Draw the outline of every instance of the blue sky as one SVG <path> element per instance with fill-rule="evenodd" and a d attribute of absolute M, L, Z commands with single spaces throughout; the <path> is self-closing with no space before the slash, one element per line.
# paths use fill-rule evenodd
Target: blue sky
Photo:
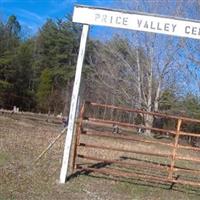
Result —
<path fill-rule="evenodd" d="M 101 6 L 112 7 L 113 3 L 117 5 L 117 0 L 62 0 L 0 0 L 0 18 L 6 21 L 8 17 L 9 16 L 13 14 L 16 15 L 18 20 L 23 27 L 25 31 L 29 33 L 31 35 L 37 32 L 38 28 L 42 26 L 45 22 L 47 18 L 57 19 L 58 18 L 62 18 L 67 15 L 72 13 L 74 4 L 79 4 L 90 5 Z"/>

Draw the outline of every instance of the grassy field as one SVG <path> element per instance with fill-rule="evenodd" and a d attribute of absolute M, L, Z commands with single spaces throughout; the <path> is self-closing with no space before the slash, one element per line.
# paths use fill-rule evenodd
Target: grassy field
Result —
<path fill-rule="evenodd" d="M 180 200 L 200 199 L 200 188 L 194 188 L 180 185 L 176 185 L 171 189 L 169 184 L 158 184 L 130 179 L 115 178 L 111 176 L 107 176 L 93 173 L 86 175 L 82 174 L 69 180 L 67 183 L 62 185 L 58 183 L 63 151 L 64 140 L 64 136 L 60 139 L 48 153 L 36 164 L 33 163 L 36 158 L 60 132 L 63 129 L 62 124 L 49 123 L 37 117 L 33 119 L 21 116 L 5 116 L 1 115 L 0 118 L 0 200 L 6 200 L 10 199 L 25 200 L 29 199 L 40 200 L 45 200 L 50 199 L 54 200 L 58 199 L 77 200 L 113 200 L 111 199 L 120 200 L 163 200 L 168 199 L 166 200 L 182 199 Z M 92 141 L 101 144 L 101 142 L 106 143 L 97 138 Z M 89 153 L 80 148 L 79 153 Z M 113 141 L 107 140 L 107 143 L 111 143 L 115 145 Z M 88 138 L 82 138 L 83 141 L 88 141 Z M 130 144 L 126 144 L 128 149 Z M 113 155 L 107 155 L 109 156 L 113 157 Z M 95 153 L 93 150 L 91 153 Z"/>

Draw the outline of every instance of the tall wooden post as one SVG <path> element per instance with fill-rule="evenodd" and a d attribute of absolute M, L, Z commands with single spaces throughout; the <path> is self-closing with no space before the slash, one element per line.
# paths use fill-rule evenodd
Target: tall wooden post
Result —
<path fill-rule="evenodd" d="M 83 25 L 82 33 L 81 38 L 79 51 L 76 69 L 75 79 L 73 89 L 71 100 L 70 111 L 69 116 L 68 129 L 65 141 L 64 151 L 62 165 L 60 175 L 60 183 L 65 183 L 67 174 L 68 174 L 69 169 L 69 161 L 71 149 L 73 135 L 75 122 L 78 98 L 80 86 L 81 78 L 83 63 L 85 52 L 87 37 L 88 35 L 89 25 Z"/>

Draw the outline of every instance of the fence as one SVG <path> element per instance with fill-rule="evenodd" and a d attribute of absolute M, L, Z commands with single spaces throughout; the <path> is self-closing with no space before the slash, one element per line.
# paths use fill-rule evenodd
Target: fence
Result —
<path fill-rule="evenodd" d="M 124 108 L 111 105 L 106 105 L 88 102 L 82 106 L 79 121 L 76 132 L 76 137 L 73 161 L 73 171 L 81 170 L 91 172 L 97 172 L 110 175 L 134 178 L 142 180 L 159 182 L 176 183 L 195 186 L 200 186 L 200 160 L 199 155 L 200 149 L 197 144 L 200 138 L 199 131 L 187 132 L 192 128 L 200 126 L 200 120 L 177 116 L 168 115 L 163 113 L 148 112 L 141 110 Z M 160 119 L 160 125 L 155 123 L 151 126 L 144 126 L 141 121 L 143 115 L 153 116 L 154 121 Z M 146 129 L 151 131 L 152 137 L 144 137 Z M 187 141 L 189 136 L 190 141 L 197 141 L 195 146 Z M 143 130 L 144 134 L 140 134 L 138 130 Z"/>

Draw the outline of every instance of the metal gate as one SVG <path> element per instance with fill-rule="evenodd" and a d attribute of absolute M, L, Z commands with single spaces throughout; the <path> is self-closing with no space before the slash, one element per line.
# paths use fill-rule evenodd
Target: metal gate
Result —
<path fill-rule="evenodd" d="M 82 106 L 76 132 L 76 136 L 73 160 L 73 169 L 75 173 L 77 170 L 91 172 L 96 172 L 119 177 L 135 178 L 141 180 L 158 182 L 175 183 L 196 186 L 200 186 L 200 159 L 199 155 L 200 151 L 199 145 L 200 135 L 198 132 L 200 125 L 200 120 L 191 119 L 189 118 L 169 115 L 162 113 L 147 112 L 142 110 L 124 108 L 111 105 L 106 105 L 88 102 Z M 153 121 L 152 126 L 144 126 L 142 120 L 144 116 L 152 116 Z M 145 135 L 148 129 L 151 133 L 151 137 Z M 192 129 L 193 132 L 187 131 Z"/>

